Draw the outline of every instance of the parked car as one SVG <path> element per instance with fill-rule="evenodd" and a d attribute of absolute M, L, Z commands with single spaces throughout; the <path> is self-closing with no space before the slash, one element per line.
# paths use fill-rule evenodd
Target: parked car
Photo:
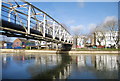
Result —
<path fill-rule="evenodd" d="M 105 48 L 105 46 L 97 46 L 97 48 Z"/>
<path fill-rule="evenodd" d="M 91 48 L 97 48 L 97 46 L 95 45 Z"/>

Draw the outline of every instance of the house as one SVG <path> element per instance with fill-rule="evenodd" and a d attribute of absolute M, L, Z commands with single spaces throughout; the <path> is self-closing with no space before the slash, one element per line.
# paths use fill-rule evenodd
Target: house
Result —
<path fill-rule="evenodd" d="M 83 48 L 84 46 L 84 37 L 86 36 L 79 36 L 77 39 L 77 48 Z"/>
<path fill-rule="evenodd" d="M 26 47 L 27 46 L 35 46 L 35 42 L 34 41 L 30 41 L 23 39 L 16 38 L 18 39 L 14 40 L 13 44 L 13 48 L 16 49 L 22 49 Z"/>
<path fill-rule="evenodd" d="M 12 48 L 13 43 L 11 42 L 7 42 L 7 44 L 6 48 L 8 49 L 12 49 L 13 47 Z"/>
<path fill-rule="evenodd" d="M 13 43 L 12 42 L 0 41 L 0 49 L 12 49 L 12 45 Z"/>
<path fill-rule="evenodd" d="M 6 48 L 6 41 L 0 41 L 0 49 L 2 49 Z"/>
<path fill-rule="evenodd" d="M 84 48 L 85 46 L 84 40 L 86 40 L 84 38 L 86 37 L 84 36 L 73 36 L 73 45 L 72 49 L 80 48 Z"/>
<path fill-rule="evenodd" d="M 94 36 L 95 38 L 94 37 L 95 43 L 97 46 L 101 45 L 107 47 L 115 46 L 116 47 L 117 46 L 116 42 L 119 41 L 118 38 L 118 31 L 112 31 L 114 32 L 108 31 L 106 31 L 102 36 L 102 34 L 98 32 L 99 33 Z M 100 43 L 98 42 L 99 40 L 100 38 Z M 101 35 L 101 39 L 100 37 Z M 98 35 L 99 35 L 99 36 L 98 37 Z M 104 36 L 104 37 L 103 38 L 103 36 Z"/>
<path fill-rule="evenodd" d="M 18 38 L 14 40 L 13 44 L 13 48 L 16 49 L 24 48 L 25 47 L 25 43 L 28 41 L 24 39 L 20 39 Z"/>
<path fill-rule="evenodd" d="M 30 47 L 35 46 L 35 41 L 27 41 L 25 44 L 25 46 L 32 46 Z"/>

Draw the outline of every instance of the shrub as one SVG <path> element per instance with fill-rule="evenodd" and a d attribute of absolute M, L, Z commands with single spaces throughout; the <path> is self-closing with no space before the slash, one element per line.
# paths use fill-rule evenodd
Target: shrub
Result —
<path fill-rule="evenodd" d="M 28 46 L 26 46 L 26 49 L 30 49 L 30 47 Z"/>

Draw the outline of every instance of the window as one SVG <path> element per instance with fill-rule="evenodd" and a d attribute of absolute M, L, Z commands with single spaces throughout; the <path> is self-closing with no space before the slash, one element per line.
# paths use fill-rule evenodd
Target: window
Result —
<path fill-rule="evenodd" d="M 22 42 L 22 45 L 24 45 L 24 42 Z"/>

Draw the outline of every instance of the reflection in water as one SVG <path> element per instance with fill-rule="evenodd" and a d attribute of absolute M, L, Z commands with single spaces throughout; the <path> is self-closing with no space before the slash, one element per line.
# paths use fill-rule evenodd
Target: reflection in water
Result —
<path fill-rule="evenodd" d="M 96 69 L 99 70 L 104 70 L 102 69 L 110 71 L 117 70 L 118 70 L 117 61 L 117 57 L 116 56 L 102 55 L 103 56 L 99 55 L 96 55 Z"/>
<path fill-rule="evenodd" d="M 105 79 L 105 78 L 109 79 L 113 79 L 118 78 L 118 68 L 117 59 L 117 55 L 99 55 L 101 54 L 94 55 L 86 54 L 88 55 L 83 54 L 73 55 L 70 56 L 66 54 L 65 55 L 61 54 L 2 54 L 2 65 L 3 70 L 2 74 L 3 79 L 31 79 L 29 78 L 38 79 Z"/>
<path fill-rule="evenodd" d="M 77 55 L 76 58 L 76 63 L 78 67 L 89 66 L 93 66 L 98 70 L 104 70 L 102 69 L 110 71 L 117 70 L 118 70 L 117 60 L 117 56 L 115 55 L 91 55 L 93 56 L 89 55 L 90 56 L 84 55 Z M 74 60 L 74 55 L 73 58 Z"/>
<path fill-rule="evenodd" d="M 45 71 L 42 70 L 41 74 L 40 72 L 37 72 L 39 73 L 31 78 L 33 78 L 37 79 L 35 78 L 40 79 L 66 79 L 70 74 L 70 63 L 71 57 L 68 55 L 59 55 L 61 60 L 61 62 L 56 64 L 58 65 L 56 67 L 52 67 L 49 71 L 48 69 Z M 53 58 L 58 59 L 60 58 L 53 57 Z M 37 69 L 34 70 L 37 71 Z M 54 61 L 54 60 L 53 59 L 53 61 Z M 54 62 L 53 63 L 54 65 Z M 33 67 L 34 67 L 34 66 L 33 65 Z M 35 66 L 35 68 L 36 68 L 36 67 Z M 32 72 L 33 72 L 33 71 L 32 70 Z"/>
<path fill-rule="evenodd" d="M 104 54 L 100 55 L 99 54 L 97 55 L 92 55 L 86 54 L 88 55 L 82 54 L 80 55 L 71 55 L 72 59 L 73 59 L 72 63 L 71 67 L 72 65 L 72 70 L 71 74 L 72 73 L 68 79 L 99 79 L 101 78 L 106 79 L 104 78 L 111 79 L 118 78 L 118 68 L 117 59 L 117 55 L 102 55 Z"/>
<path fill-rule="evenodd" d="M 69 60 L 70 60 L 68 56 L 69 55 L 49 54 L 42 55 L 40 54 L 4 54 L 2 55 L 3 73 L 3 79 L 19 79 L 24 78 L 28 79 L 30 78 L 47 79 L 57 79 L 62 78 L 60 79 L 65 79 L 69 76 L 70 72 L 70 67 Z"/>

